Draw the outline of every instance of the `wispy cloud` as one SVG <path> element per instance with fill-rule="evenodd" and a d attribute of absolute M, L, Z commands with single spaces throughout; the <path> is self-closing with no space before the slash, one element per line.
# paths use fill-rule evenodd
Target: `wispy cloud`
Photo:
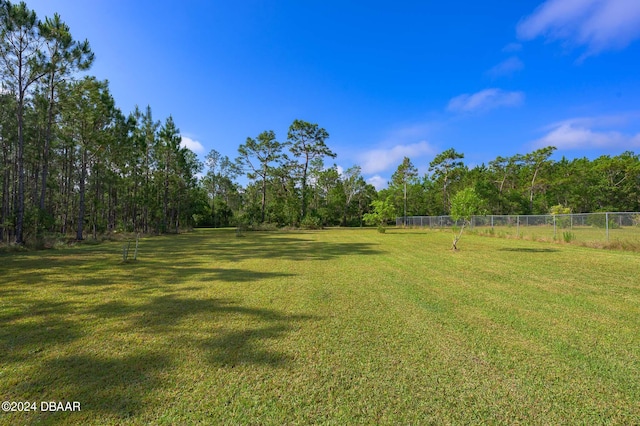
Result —
<path fill-rule="evenodd" d="M 541 36 L 551 40 L 559 40 L 570 46 L 585 46 L 587 50 L 583 57 L 596 54 L 606 50 L 622 49 L 640 36 L 640 1 L 636 0 L 547 0 L 530 15 L 521 21 L 517 27 L 517 36 L 523 40 L 530 40 Z"/>
<path fill-rule="evenodd" d="M 486 74 L 491 77 L 495 78 L 512 75 L 514 72 L 522 70 L 524 68 L 524 64 L 517 56 L 513 56 L 496 65 L 487 71 Z"/>
<path fill-rule="evenodd" d="M 198 141 L 185 136 L 182 136 L 181 143 L 181 147 L 185 147 L 198 154 L 204 154 L 205 150 L 204 146 Z"/>
<path fill-rule="evenodd" d="M 524 101 L 524 93 L 519 91 L 505 91 L 495 88 L 490 88 L 471 94 L 462 94 L 451 99 L 448 104 L 447 110 L 451 112 L 462 113 L 469 112 L 484 111 L 500 107 L 513 107 L 521 105 Z"/>
<path fill-rule="evenodd" d="M 625 114 L 617 116 L 583 117 L 570 119 L 551 124 L 545 128 L 547 134 L 533 142 L 533 146 L 537 148 L 548 146 L 554 146 L 562 150 L 585 149 L 631 148 L 640 147 L 640 132 L 625 132 L 620 128 L 625 126 L 629 120 L 638 114 Z"/>
<path fill-rule="evenodd" d="M 405 156 L 411 158 L 413 162 L 419 157 L 427 155 L 434 155 L 436 151 L 427 141 L 422 141 L 417 143 L 402 145 L 397 145 L 387 149 L 375 149 L 367 151 L 360 155 L 360 161 L 363 174 L 372 174 L 388 170 L 399 165 Z"/>

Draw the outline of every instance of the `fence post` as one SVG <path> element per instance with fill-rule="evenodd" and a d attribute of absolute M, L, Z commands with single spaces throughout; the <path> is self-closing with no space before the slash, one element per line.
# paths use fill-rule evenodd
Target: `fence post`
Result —
<path fill-rule="evenodd" d="M 606 241 L 609 242 L 609 214 L 607 211 L 605 214 L 605 219 L 606 237 Z"/>
<path fill-rule="evenodd" d="M 517 215 L 517 228 L 516 237 L 519 238 L 519 215 Z"/>
<path fill-rule="evenodd" d="M 557 235 L 556 219 L 556 215 L 555 214 L 551 216 L 553 216 L 554 233 L 554 239 L 556 239 Z"/>

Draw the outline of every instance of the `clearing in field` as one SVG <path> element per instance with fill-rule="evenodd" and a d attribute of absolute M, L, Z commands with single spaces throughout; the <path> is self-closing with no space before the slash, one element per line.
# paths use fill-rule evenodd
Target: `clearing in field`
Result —
<path fill-rule="evenodd" d="M 355 423 L 422 424 L 428 423 L 639 424 L 640 418 L 640 261 L 639 253 L 597 250 L 581 247 L 464 235 L 458 252 L 449 251 L 451 233 L 392 229 L 384 235 L 369 229 L 342 229 L 311 232 L 248 232 L 237 238 L 233 230 L 198 230 L 190 234 L 143 239 L 136 263 L 122 263 L 121 243 L 90 245 L 64 250 L 0 255 L 0 396 L 3 401 L 36 401 L 37 411 L 0 413 L 0 424 L 177 424 L 202 423 L 260 424 Z M 79 402 L 81 411 L 40 411 L 40 401 Z"/>

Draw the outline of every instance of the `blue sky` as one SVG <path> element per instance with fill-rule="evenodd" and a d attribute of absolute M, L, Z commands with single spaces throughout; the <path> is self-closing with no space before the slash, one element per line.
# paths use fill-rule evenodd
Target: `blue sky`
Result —
<path fill-rule="evenodd" d="M 451 147 L 465 154 L 465 163 L 471 166 L 549 145 L 558 147 L 557 156 L 594 158 L 602 154 L 617 155 L 626 150 L 640 151 L 640 0 L 401 1 L 214 1 L 32 0 L 26 2 L 42 19 L 58 11 L 76 39 L 88 39 L 97 58 L 90 74 L 109 81 L 116 104 L 126 113 L 149 104 L 157 120 L 173 115 L 187 145 L 203 157 L 212 148 L 234 159 L 239 144 L 265 130 L 275 130 L 278 140 L 285 141 L 287 130 L 294 118 L 316 123 L 329 132 L 328 144 L 338 155 L 334 163 L 345 169 L 357 163 L 370 183 L 382 188 L 406 155 L 425 174 L 434 155 Z"/>

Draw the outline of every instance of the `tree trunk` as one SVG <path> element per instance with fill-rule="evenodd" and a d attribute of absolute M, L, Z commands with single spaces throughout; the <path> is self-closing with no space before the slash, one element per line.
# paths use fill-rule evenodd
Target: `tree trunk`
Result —
<path fill-rule="evenodd" d="M 86 209 L 85 204 L 85 190 L 86 186 L 87 166 L 87 151 L 85 147 L 82 152 L 81 163 L 81 175 L 79 185 L 79 200 L 78 219 L 76 239 L 79 241 L 83 239 L 83 228 L 85 212 Z"/>
<path fill-rule="evenodd" d="M 45 211 L 46 192 L 48 171 L 49 170 L 48 163 L 49 154 L 52 135 L 53 112 L 54 98 L 54 92 L 53 75 L 51 75 L 49 81 L 50 87 L 48 111 L 47 125 L 45 137 L 45 143 L 42 160 L 42 171 L 41 190 L 39 204 L 40 210 Z"/>
<path fill-rule="evenodd" d="M 458 235 L 455 234 L 455 232 L 454 232 L 454 236 L 453 243 L 451 249 L 455 251 L 458 251 L 457 244 L 461 237 L 465 226 L 466 222 L 463 222 L 463 224 Z"/>
<path fill-rule="evenodd" d="M 264 223 L 265 219 L 266 199 L 266 167 L 264 173 L 262 177 L 262 190 L 261 211 L 261 222 Z"/>
<path fill-rule="evenodd" d="M 162 229 L 162 233 L 168 232 L 167 231 L 168 204 L 169 180 L 168 175 L 168 167 L 169 166 L 165 165 L 164 187 L 163 200 L 163 210 Z"/>
<path fill-rule="evenodd" d="M 22 81 L 20 81 L 19 88 L 20 96 L 17 107 L 18 133 L 17 168 L 18 180 L 17 207 L 17 212 L 15 234 L 15 240 L 16 244 L 24 244 L 23 231 L 24 223 L 25 201 L 25 182 L 24 159 L 24 139 L 23 128 L 24 96 L 24 90 L 22 86 Z M 20 69 L 19 74 L 21 76 L 22 70 Z"/>
<path fill-rule="evenodd" d="M 2 208 L 0 216 L 0 241 L 9 241 L 9 227 L 5 225 L 8 222 L 10 214 L 10 178 L 11 172 L 10 149 L 10 142 L 3 139 L 3 157 L 2 162 L 3 170 L 2 177 L 3 175 L 2 188 Z"/>
<path fill-rule="evenodd" d="M 530 188 L 530 195 L 529 199 L 530 203 L 530 214 L 533 214 L 533 206 L 534 188 L 535 182 L 538 172 L 539 168 L 536 168 L 533 175 Z"/>
<path fill-rule="evenodd" d="M 307 180 L 308 166 L 309 158 L 307 154 L 303 170 L 302 180 L 301 184 L 302 184 L 301 188 L 302 190 L 301 194 L 302 198 L 301 207 L 301 221 L 305 217 L 307 210 L 307 196 L 306 198 L 307 190 Z"/>

